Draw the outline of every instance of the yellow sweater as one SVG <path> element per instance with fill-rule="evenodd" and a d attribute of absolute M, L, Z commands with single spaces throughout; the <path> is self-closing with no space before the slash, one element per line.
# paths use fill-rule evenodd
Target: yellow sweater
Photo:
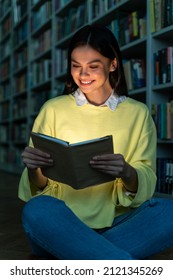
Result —
<path fill-rule="evenodd" d="M 85 223 L 92 228 L 101 228 L 111 226 L 113 218 L 129 210 L 130 207 L 137 207 L 152 196 L 155 189 L 156 178 L 155 171 L 156 149 L 156 133 L 155 126 L 147 108 L 144 104 L 128 98 L 123 102 L 119 104 L 115 111 L 111 111 L 108 107 L 101 107 L 88 104 L 81 106 L 76 106 L 75 98 L 71 95 L 64 95 L 50 100 L 45 103 L 36 119 L 33 127 L 33 131 L 42 133 L 68 141 L 73 143 L 112 134 L 114 145 L 114 153 L 118 153 L 124 155 L 126 161 L 136 169 L 138 176 L 139 185 L 137 193 L 134 197 L 125 191 L 121 178 L 119 178 L 114 181 L 106 183 L 100 185 L 79 190 L 76 190 L 69 186 L 49 179 L 47 187 L 42 192 L 38 193 L 38 189 L 29 183 L 27 169 L 25 168 L 21 177 L 19 188 L 19 196 L 22 200 L 27 201 L 34 196 L 44 194 L 54 196 L 64 201 L 79 218 Z"/>

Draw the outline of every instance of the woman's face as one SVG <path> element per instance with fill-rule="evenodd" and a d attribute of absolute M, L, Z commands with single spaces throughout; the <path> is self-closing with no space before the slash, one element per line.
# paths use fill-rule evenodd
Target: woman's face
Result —
<path fill-rule="evenodd" d="M 80 46 L 76 48 L 72 51 L 71 58 L 71 74 L 74 81 L 80 89 L 86 96 L 94 93 L 109 94 L 113 91 L 109 82 L 109 75 L 110 71 L 115 71 L 116 62 L 115 60 L 111 61 L 111 60 L 103 56 L 97 51 L 91 47 L 87 45 L 84 46 Z"/>

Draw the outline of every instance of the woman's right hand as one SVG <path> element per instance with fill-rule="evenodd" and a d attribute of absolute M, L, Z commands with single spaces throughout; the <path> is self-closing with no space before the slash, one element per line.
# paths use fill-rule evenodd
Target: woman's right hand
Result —
<path fill-rule="evenodd" d="M 53 165 L 53 161 L 48 153 L 46 153 L 38 149 L 28 146 L 27 146 L 22 153 L 21 157 L 23 162 L 28 169 L 33 170 L 35 169 Z"/>

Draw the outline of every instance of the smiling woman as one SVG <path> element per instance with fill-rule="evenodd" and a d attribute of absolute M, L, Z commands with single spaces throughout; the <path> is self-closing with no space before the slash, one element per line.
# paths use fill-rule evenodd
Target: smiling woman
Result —
<path fill-rule="evenodd" d="M 50 155 L 33 147 L 32 140 L 22 153 L 22 159 L 26 167 L 21 177 L 19 188 L 19 198 L 28 201 L 23 211 L 23 225 L 34 253 L 44 258 L 71 259 L 99 260 L 114 259 L 143 259 L 173 245 L 173 221 L 172 217 L 173 207 L 173 201 L 164 199 L 152 199 L 156 182 L 156 131 L 154 123 L 147 107 L 142 103 L 128 97 L 120 50 L 114 34 L 106 27 L 94 24 L 83 27 L 73 36 L 69 45 L 67 77 L 63 94 L 48 101 L 44 104 L 34 123 L 33 131 L 61 139 L 71 143 L 81 142 L 89 139 L 100 138 L 107 135 L 112 135 L 114 152 L 109 154 L 96 154 L 89 160 L 88 165 L 100 174 L 104 173 L 112 176 L 112 181 L 97 185 L 91 186 L 78 190 L 61 182 L 52 180 L 43 175 L 42 169 L 51 167 L 54 163 Z M 76 170 L 76 174 L 80 173 L 80 168 Z M 59 158 L 60 163 L 64 158 Z"/>
<path fill-rule="evenodd" d="M 104 103 L 108 99 L 112 93 L 112 88 L 109 81 L 109 76 L 110 72 L 115 71 L 116 59 L 111 60 L 111 59 L 105 57 L 88 45 L 84 46 L 80 46 L 76 48 L 72 51 L 71 58 L 71 74 L 75 83 L 81 90 L 85 95 L 89 102 L 96 105 L 100 105 Z"/>

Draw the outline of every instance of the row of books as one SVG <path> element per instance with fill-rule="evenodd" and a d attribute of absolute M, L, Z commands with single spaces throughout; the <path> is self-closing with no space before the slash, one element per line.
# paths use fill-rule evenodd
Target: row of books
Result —
<path fill-rule="evenodd" d="M 22 25 L 21 25 L 17 28 L 15 30 L 13 38 L 13 44 L 14 48 L 18 47 L 18 45 L 19 45 L 28 38 L 28 21 L 24 21 Z"/>
<path fill-rule="evenodd" d="M 1 121 L 8 120 L 9 119 L 9 115 L 10 111 L 9 113 L 10 106 L 9 108 L 9 102 L 4 102 L 1 104 L 0 111 L 0 121 L 3 120 Z"/>
<path fill-rule="evenodd" d="M 56 11 L 60 9 L 66 5 L 67 3 L 71 1 L 72 0 L 54 0 L 55 2 L 55 9 Z"/>
<path fill-rule="evenodd" d="M 99 17 L 106 13 L 109 9 L 113 7 L 116 3 L 115 2 L 117 1 L 109 1 L 105 0 L 107 1 L 99 0 L 90 0 L 89 5 L 89 15 L 91 19 L 94 19 Z M 113 3 L 110 3 L 111 2 Z M 112 4 L 114 5 L 111 5 Z"/>
<path fill-rule="evenodd" d="M 92 18 L 96 17 L 93 15 L 97 14 L 97 16 L 99 16 L 103 14 L 103 13 L 108 11 L 108 10 L 112 8 L 120 2 L 122 1 L 120 0 L 89 0 L 90 11 L 91 15 L 90 13 L 91 18 Z M 62 8 L 72 0 L 54 0 L 55 2 L 55 9 L 56 11 Z M 92 12 L 93 10 L 93 14 Z"/>
<path fill-rule="evenodd" d="M 15 100 L 14 98 L 12 110 L 13 110 L 13 118 L 16 119 L 26 117 L 27 113 L 27 102 L 26 98 L 16 98 Z"/>
<path fill-rule="evenodd" d="M 48 81 L 51 77 L 52 67 L 52 63 L 50 59 L 41 59 L 41 60 L 32 64 L 32 70 L 31 74 L 30 85 L 31 87 L 44 82 Z"/>
<path fill-rule="evenodd" d="M 36 92 L 32 94 L 31 98 L 30 107 L 29 109 L 32 114 L 34 115 L 38 113 L 41 107 L 45 102 L 47 100 L 51 98 L 51 91 L 43 91 L 45 90 L 37 92 Z"/>
<path fill-rule="evenodd" d="M 160 30 L 163 28 L 173 24 L 173 5 L 172 0 L 150 0 L 150 14 L 151 28 L 151 32 L 155 32 Z"/>
<path fill-rule="evenodd" d="M 32 64 L 32 65 L 30 81 L 30 86 L 32 87 L 40 83 L 47 81 L 51 78 L 51 64 L 52 64 L 50 59 L 43 59 L 41 60 Z M 14 78 L 13 83 L 13 93 L 16 94 L 26 91 L 28 82 L 27 84 L 28 77 L 26 72 L 22 72 L 20 75 L 16 75 Z M 1 83 L 1 92 L 0 90 L 2 100 L 3 100 L 8 96 L 8 92 L 10 88 L 10 84 L 7 82 L 2 85 Z M 17 69 L 19 69 L 18 67 L 22 66 L 23 57 L 24 53 L 20 53 L 20 55 L 16 58 L 20 59 L 16 61 L 17 63 Z M 3 67 L 1 67 L 1 80 L 6 77 L 6 73 L 8 74 L 7 70 L 10 70 Z"/>
<path fill-rule="evenodd" d="M 1 36 L 1 40 L 3 40 L 3 37 L 4 39 L 6 35 L 10 32 L 11 28 L 11 16 L 8 16 L 3 22 L 1 25 L 1 29 L 0 32 Z"/>
<path fill-rule="evenodd" d="M 114 7 L 120 2 L 122 1 L 120 0 L 104 0 L 106 1 L 102 0 L 90 0 L 89 3 L 89 11 L 90 19 L 94 19 L 99 17 L 103 15 L 108 12 L 108 11 Z"/>
<path fill-rule="evenodd" d="M 32 6 L 36 5 L 40 0 L 32 0 L 31 2 Z"/>
<path fill-rule="evenodd" d="M 24 91 L 26 91 L 27 87 L 27 75 L 26 73 L 22 73 L 20 76 L 16 76 L 14 80 L 14 94 L 16 94 L 20 93 Z"/>
<path fill-rule="evenodd" d="M 14 54 L 14 57 L 13 70 L 16 71 L 20 69 L 25 65 L 27 64 L 28 58 L 28 51 L 27 47 L 23 47 L 25 48 L 19 50 L 19 51 Z"/>
<path fill-rule="evenodd" d="M 74 7 L 70 9 L 69 8 L 68 14 L 67 16 L 59 17 L 58 16 L 56 25 L 57 26 L 56 33 L 56 37 L 57 41 L 60 40 L 66 36 L 67 36 L 72 33 L 83 25 L 88 22 L 88 11 L 86 2 L 83 2 L 85 3 L 79 5 L 78 7 Z"/>
<path fill-rule="evenodd" d="M 90 19 L 94 19 L 99 17 L 103 15 L 108 12 L 108 11 L 114 7 L 120 2 L 122 1 L 120 0 L 104 0 L 106 1 L 102 0 L 90 0 L 89 3 L 89 11 Z"/>
<path fill-rule="evenodd" d="M 36 30 L 48 20 L 48 18 L 50 18 L 52 12 L 51 1 L 49 1 L 45 2 L 42 6 L 41 5 L 37 11 L 34 11 L 34 12 L 31 19 L 31 30 L 32 32 Z"/>
<path fill-rule="evenodd" d="M 27 12 L 27 0 L 24 0 L 19 2 L 15 1 L 15 3 L 13 5 L 13 12 L 14 24 L 18 24 L 22 18 Z"/>
<path fill-rule="evenodd" d="M 1 61 L 5 59 L 10 55 L 11 51 L 11 38 L 9 38 L 3 42 L 0 47 L 0 54 L 1 52 L 0 61 Z"/>
<path fill-rule="evenodd" d="M 126 20 L 128 20 L 127 16 L 126 18 L 119 19 L 117 18 L 111 21 L 109 25 L 106 26 L 114 33 L 114 34 L 120 46 L 124 46 L 124 45 L 129 43 L 135 40 L 136 39 L 144 38 L 146 35 L 146 16 L 139 18 L 138 19 L 133 21 L 131 19 L 131 24 Z M 132 12 L 129 16 L 129 18 L 132 17 Z M 136 13 L 135 11 L 134 14 Z"/>
<path fill-rule="evenodd" d="M 5 82 L 7 83 L 0 84 L 0 101 L 4 101 L 4 100 L 8 99 L 9 95 L 10 97 L 11 89 L 9 81 Z"/>
<path fill-rule="evenodd" d="M 156 191 L 160 193 L 164 193 L 168 194 L 173 195 L 173 160 L 168 158 L 158 158 L 157 161 L 157 180 Z"/>
<path fill-rule="evenodd" d="M 1 125 L 0 128 L 0 141 L 1 143 L 5 143 L 11 140 L 11 141 L 20 142 L 26 142 L 26 136 L 27 128 L 26 123 L 14 123 L 12 127 L 12 133 L 10 136 L 9 126 L 7 125 Z"/>
<path fill-rule="evenodd" d="M 159 50 L 153 54 L 154 68 L 154 83 L 155 85 L 164 83 L 173 82 L 173 46 L 169 46 L 169 47 Z"/>
<path fill-rule="evenodd" d="M 142 13 L 144 12 L 136 11 L 134 11 L 130 13 L 129 12 L 128 16 L 118 19 L 118 23 L 117 23 L 119 27 L 118 39 L 120 46 L 126 45 L 127 44 L 137 39 L 142 38 L 146 36 L 146 14 Z"/>
<path fill-rule="evenodd" d="M 39 4 L 40 7 L 44 1 L 45 2 L 47 1 L 43 0 L 45 1 L 41 0 L 31 0 L 31 5 L 33 9 L 35 6 L 35 5 Z M 56 0 L 51 1 L 53 0 L 49 1 L 51 2 L 55 2 L 55 6 L 57 1 L 58 3 L 60 1 L 61 2 L 69 2 L 72 0 L 57 0 L 59 1 Z"/>
<path fill-rule="evenodd" d="M 67 69 L 67 49 L 56 49 L 55 54 L 55 67 L 54 65 L 55 72 L 55 76 L 59 76 L 65 73 Z"/>
<path fill-rule="evenodd" d="M 4 143 L 8 141 L 9 141 L 9 126 L 7 125 L 1 125 L 0 128 L 1 133 L 0 134 L 0 143 Z"/>
<path fill-rule="evenodd" d="M 10 73 L 10 63 L 9 59 L 7 60 L 0 65 L 0 74 L 1 80 L 5 79 Z"/>
<path fill-rule="evenodd" d="M 173 100 L 171 101 L 166 103 L 156 104 L 152 104 L 152 115 L 156 125 L 157 129 L 157 135 L 159 139 L 173 139 Z"/>
<path fill-rule="evenodd" d="M 19 51 L 14 54 L 13 69 L 13 71 L 16 71 L 23 67 L 27 62 L 28 58 L 28 54 L 27 49 L 25 46 L 24 48 L 19 50 Z M 1 64 L 0 71 L 0 75 L 2 81 L 7 76 L 10 74 L 10 60 L 8 59 L 10 57 L 7 57 L 7 59 Z"/>
<path fill-rule="evenodd" d="M 107 5 L 109 9 L 113 7 L 122 1 L 123 0 L 105 0 L 107 1 Z"/>
<path fill-rule="evenodd" d="M 29 110 L 33 116 L 37 114 L 38 114 L 39 111 L 41 107 L 45 102 L 46 100 L 50 99 L 52 94 L 50 90 L 45 90 L 41 91 L 32 93 L 30 103 L 30 108 L 28 108 L 28 104 L 26 100 L 26 97 L 23 97 L 14 99 L 13 104 L 13 117 L 16 118 L 22 118 L 26 116 L 26 112 Z M 9 118 L 9 102 L 1 103 L 0 108 L 1 115 L 0 116 L 0 120 L 4 120 Z M 63 82 L 63 87 L 62 85 L 58 92 L 56 90 L 55 95 L 56 96 L 57 96 L 59 92 L 61 94 L 64 87 L 64 83 Z M 1 91 L 1 87 L 0 90 L 0 101 L 3 101 L 5 98 L 4 94 Z M 6 92 L 6 99 L 9 95 L 10 91 L 8 90 L 9 84 L 8 84 Z M 59 82 L 57 87 L 60 86 L 60 83 Z"/>
<path fill-rule="evenodd" d="M 0 6 L 0 18 L 3 18 L 6 14 L 8 12 L 9 8 L 11 5 L 11 0 L 3 0 L 5 1 L 1 1 Z"/>
<path fill-rule="evenodd" d="M 140 88 L 145 87 L 146 83 L 146 71 L 145 60 L 143 59 L 133 59 L 129 60 L 123 60 L 123 64 L 126 81 L 128 90 L 132 90 Z"/>
<path fill-rule="evenodd" d="M 0 164 L 4 165 L 5 164 L 9 164 L 17 166 L 15 167 L 23 168 L 24 166 L 24 165 L 21 159 L 21 154 L 23 150 L 23 148 L 16 147 L 12 148 L 8 147 L 3 146 L 5 147 L 1 147 L 0 152 Z"/>
<path fill-rule="evenodd" d="M 27 141 L 27 124 L 25 123 L 21 123 L 17 124 L 14 124 L 12 128 L 12 141 L 22 143 L 22 142 L 26 143 Z"/>
<path fill-rule="evenodd" d="M 8 157 L 9 159 L 8 154 L 8 148 L 6 147 L 1 147 L 0 152 L 0 164 L 3 164 L 8 162 Z"/>
<path fill-rule="evenodd" d="M 44 33 L 42 33 L 37 39 L 33 39 L 32 42 L 32 47 L 33 53 L 32 51 L 33 57 L 33 58 L 39 55 L 40 54 L 45 52 L 51 48 L 51 29 L 46 30 Z"/>
<path fill-rule="evenodd" d="M 110 9 L 122 0 L 90 0 L 90 5 L 93 6 L 101 7 L 103 6 L 106 12 L 109 8 Z M 22 1 L 19 3 L 17 3 L 16 7 L 15 7 L 17 11 L 16 12 L 18 18 L 20 18 L 21 15 L 25 14 L 27 5 L 26 6 L 26 2 Z M 10 0 L 5 0 L 1 2 L 0 16 L 3 17 L 9 9 L 11 2 Z M 72 0 L 54 0 L 55 4 L 55 10 L 59 10 L 60 9 L 70 2 Z M 41 0 L 32 0 L 31 5 L 32 3 L 32 6 L 36 5 Z"/>

